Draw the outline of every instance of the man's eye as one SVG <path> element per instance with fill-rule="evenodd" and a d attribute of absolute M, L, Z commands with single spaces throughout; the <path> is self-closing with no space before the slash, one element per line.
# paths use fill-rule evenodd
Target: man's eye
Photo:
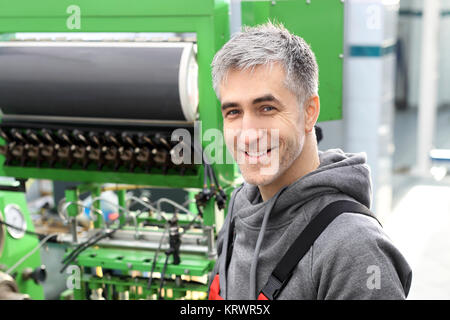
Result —
<path fill-rule="evenodd" d="M 265 106 L 261 109 L 264 111 L 270 111 L 275 110 L 275 107 L 271 106 Z"/>
<path fill-rule="evenodd" d="M 228 112 L 227 111 L 226 116 L 230 116 L 237 115 L 239 112 L 239 110 L 232 110 Z"/>

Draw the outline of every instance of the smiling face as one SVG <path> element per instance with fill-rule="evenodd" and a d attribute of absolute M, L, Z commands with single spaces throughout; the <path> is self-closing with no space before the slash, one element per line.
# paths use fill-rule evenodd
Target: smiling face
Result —
<path fill-rule="evenodd" d="M 225 139 L 227 147 L 237 163 L 246 182 L 254 185 L 263 186 L 285 179 L 294 171 L 295 162 L 301 154 L 305 139 L 305 115 L 296 95 L 286 88 L 285 83 L 286 76 L 283 66 L 277 62 L 267 66 L 258 66 L 252 70 L 241 70 L 233 69 L 229 70 L 226 79 L 220 86 L 220 93 Z"/>

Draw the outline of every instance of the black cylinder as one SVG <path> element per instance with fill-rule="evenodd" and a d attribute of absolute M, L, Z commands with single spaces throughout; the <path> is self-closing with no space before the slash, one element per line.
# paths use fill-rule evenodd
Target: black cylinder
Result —
<path fill-rule="evenodd" d="M 186 121 L 180 100 L 179 85 L 179 72 L 184 46 L 169 43 L 165 46 L 130 44 L 117 43 L 81 44 L 69 43 L 65 45 L 45 44 L 17 44 L 11 45 L 0 45 L 0 107 L 4 115 L 105 118 L 110 119 L 169 120 Z"/>

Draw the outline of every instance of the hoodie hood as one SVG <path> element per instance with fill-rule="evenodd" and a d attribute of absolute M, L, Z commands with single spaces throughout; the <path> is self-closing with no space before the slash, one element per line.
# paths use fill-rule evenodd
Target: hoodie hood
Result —
<path fill-rule="evenodd" d="M 319 156 L 320 164 L 318 168 L 297 180 L 285 188 L 283 192 L 279 194 L 273 207 L 270 215 L 268 225 L 274 227 L 278 225 L 283 225 L 294 218 L 298 208 L 302 207 L 307 203 L 317 198 L 329 194 L 344 194 L 370 208 L 372 190 L 371 185 L 370 170 L 366 162 L 366 153 L 345 153 L 339 149 L 331 149 L 323 152 L 319 150 Z M 236 195 L 233 215 L 239 217 L 249 226 L 255 228 L 259 228 L 262 224 L 264 213 L 264 208 L 273 198 L 263 202 L 258 187 L 244 182 L 242 189 Z"/>

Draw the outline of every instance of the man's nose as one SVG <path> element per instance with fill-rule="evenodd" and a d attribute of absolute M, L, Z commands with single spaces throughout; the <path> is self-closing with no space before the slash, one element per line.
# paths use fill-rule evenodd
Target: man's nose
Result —
<path fill-rule="evenodd" d="M 261 122 L 262 121 L 258 121 L 257 116 L 249 112 L 248 112 L 244 114 L 242 119 L 241 128 L 242 131 L 247 131 L 256 130 L 260 128 Z"/>
<path fill-rule="evenodd" d="M 261 122 L 257 120 L 255 116 L 249 115 L 244 115 L 242 121 L 241 133 L 240 137 L 241 139 L 241 143 L 243 143 L 247 146 L 254 145 L 252 144 L 257 144 L 259 140 L 263 137 L 264 133 L 264 128 L 261 128 Z"/>

